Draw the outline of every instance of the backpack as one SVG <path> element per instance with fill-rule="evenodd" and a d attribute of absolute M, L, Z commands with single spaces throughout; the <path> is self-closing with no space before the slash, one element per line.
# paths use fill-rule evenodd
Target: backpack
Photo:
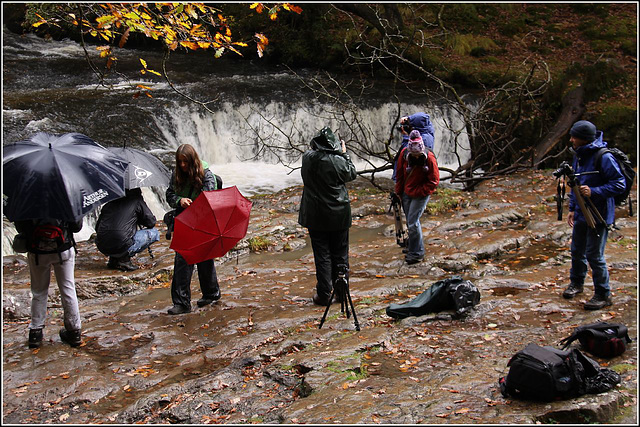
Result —
<path fill-rule="evenodd" d="M 583 349 L 596 356 L 606 358 L 616 357 L 626 351 L 626 344 L 632 342 L 628 335 L 628 330 L 626 326 L 622 324 L 602 322 L 597 322 L 575 328 L 573 334 L 566 338 L 560 341 L 563 350 L 569 347 L 571 343 L 577 339 L 580 343 Z"/>
<path fill-rule="evenodd" d="M 460 317 L 479 302 L 480 294 L 477 288 L 469 280 L 463 280 L 461 276 L 453 276 L 450 278 L 441 280 L 434 283 L 425 291 L 414 299 L 404 304 L 399 304 L 391 303 L 386 309 L 386 314 L 396 319 L 402 319 L 411 316 L 419 316 L 435 312 L 452 309 L 456 310 L 455 317 Z"/>
<path fill-rule="evenodd" d="M 500 391 L 504 397 L 513 397 L 527 400 L 546 401 L 558 400 L 576 397 L 589 393 L 600 393 L 609 390 L 620 382 L 620 375 L 609 369 L 600 367 L 598 363 L 586 356 L 576 349 L 568 351 L 559 350 L 550 346 L 540 346 L 534 343 L 529 343 L 524 349 L 517 352 L 509 361 L 507 365 L 511 368 L 506 376 L 499 379 Z"/>
<path fill-rule="evenodd" d="M 616 148 L 609 148 L 603 147 L 596 152 L 594 162 L 597 170 L 600 171 L 601 161 L 601 157 L 606 153 L 612 154 L 620 169 L 625 180 L 625 188 L 624 192 L 613 197 L 616 205 L 620 205 L 628 199 L 629 201 L 629 211 L 630 217 L 633 213 L 632 208 L 632 202 L 630 196 L 631 190 L 636 173 L 633 168 L 633 165 L 626 154 Z"/>
<path fill-rule="evenodd" d="M 68 244 L 70 240 L 68 232 L 61 222 L 57 221 L 54 223 L 45 223 L 37 224 L 33 230 L 29 242 L 29 252 L 45 254 L 43 253 L 58 253 L 64 251 L 64 247 Z"/>

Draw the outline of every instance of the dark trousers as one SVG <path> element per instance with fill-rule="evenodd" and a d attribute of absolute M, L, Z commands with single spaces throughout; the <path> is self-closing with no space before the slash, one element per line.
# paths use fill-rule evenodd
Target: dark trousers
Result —
<path fill-rule="evenodd" d="M 176 252 L 174 263 L 174 272 L 171 287 L 171 295 L 173 304 L 189 308 L 191 307 L 191 280 L 194 269 L 194 265 L 189 265 L 181 255 Z M 199 282 L 203 297 L 211 299 L 219 292 L 219 286 L 214 261 L 213 259 L 194 264 L 197 265 Z"/>
<path fill-rule="evenodd" d="M 349 229 L 334 231 L 321 231 L 309 229 L 309 233 L 313 250 L 317 281 L 316 288 L 319 297 L 328 300 L 331 294 L 333 287 L 333 283 L 337 277 L 339 264 L 344 264 L 348 267 Z"/>

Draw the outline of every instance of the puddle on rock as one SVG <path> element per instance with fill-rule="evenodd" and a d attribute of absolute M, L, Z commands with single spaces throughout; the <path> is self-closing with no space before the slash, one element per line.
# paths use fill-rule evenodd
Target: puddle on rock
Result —
<path fill-rule="evenodd" d="M 541 264 L 563 252 L 567 249 L 559 246 L 553 242 L 545 239 L 546 240 L 533 241 L 532 244 L 524 248 L 520 248 L 509 251 L 502 256 L 494 258 L 494 262 L 497 266 L 511 270 L 520 270 Z"/>

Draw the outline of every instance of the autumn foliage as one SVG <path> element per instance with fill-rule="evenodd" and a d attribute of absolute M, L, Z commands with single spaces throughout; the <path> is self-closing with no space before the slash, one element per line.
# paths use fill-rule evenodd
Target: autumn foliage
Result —
<path fill-rule="evenodd" d="M 57 14 L 49 16 L 36 14 L 39 20 L 32 24 L 34 28 L 42 25 L 59 26 L 63 22 L 79 28 L 83 37 L 90 36 L 108 43 L 97 47 L 101 58 L 107 58 L 107 69 L 117 60 L 113 50 L 113 46 L 124 47 L 131 33 L 138 33 L 154 40 L 161 41 L 170 52 L 181 48 L 187 51 L 204 50 L 211 50 L 215 58 L 219 58 L 227 50 L 242 55 L 238 48 L 248 46 L 248 41 L 234 40 L 229 22 L 219 9 L 204 3 L 116 3 L 84 4 L 80 3 L 75 5 L 61 4 Z M 271 6 L 261 3 L 253 3 L 249 7 L 259 13 L 265 12 L 271 20 L 276 20 L 279 12 L 283 10 L 300 14 L 303 9 L 288 3 L 277 3 Z M 254 38 L 257 49 L 258 56 L 262 57 L 265 49 L 269 42 L 267 36 L 261 33 L 255 33 Z M 143 65 L 142 73 L 158 73 L 147 68 L 145 62 L 141 61 Z"/>

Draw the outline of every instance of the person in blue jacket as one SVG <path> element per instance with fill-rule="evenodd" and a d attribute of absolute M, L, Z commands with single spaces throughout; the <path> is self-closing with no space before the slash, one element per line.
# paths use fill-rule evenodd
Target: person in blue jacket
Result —
<path fill-rule="evenodd" d="M 600 148 L 607 147 L 607 143 L 603 141 L 603 131 L 597 131 L 595 125 L 588 121 L 582 120 L 575 123 L 570 130 L 570 141 L 574 150 L 573 168 L 579 187 L 580 194 L 585 198 L 589 198 L 607 224 L 598 222 L 594 228 L 589 227 L 573 193 L 570 194 L 569 212 L 567 220 L 569 225 L 573 227 L 571 247 L 572 262 L 570 272 L 570 284 L 563 293 L 564 298 L 570 299 L 583 291 L 587 270 L 587 264 L 591 267 L 594 286 L 594 296 L 583 305 L 586 310 L 596 310 L 612 305 L 608 271 L 604 255 L 604 251 L 608 234 L 608 226 L 614 222 L 615 212 L 614 196 L 623 192 L 625 188 L 625 178 L 612 154 L 606 152 L 601 159 L 600 173 L 587 173 L 599 170 L 595 166 L 595 154 Z"/>
<path fill-rule="evenodd" d="M 400 126 L 399 128 L 402 134 L 402 141 L 397 153 L 399 154 L 408 144 L 409 140 L 409 133 L 413 130 L 417 130 L 420 132 L 425 148 L 426 148 L 434 153 L 434 138 L 435 130 L 428 113 L 423 112 L 419 112 L 412 115 L 403 117 L 400 120 Z M 393 164 L 392 180 L 396 181 L 396 168 L 398 160 L 398 155 L 395 156 Z"/>

